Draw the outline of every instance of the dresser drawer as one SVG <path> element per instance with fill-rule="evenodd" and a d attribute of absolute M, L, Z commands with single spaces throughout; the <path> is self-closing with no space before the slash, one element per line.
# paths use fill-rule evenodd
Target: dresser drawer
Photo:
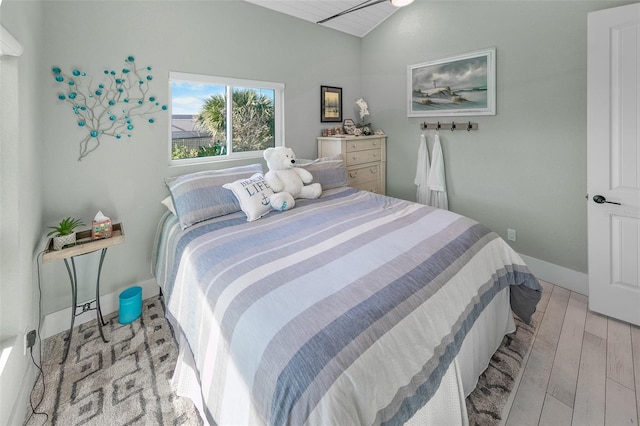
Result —
<path fill-rule="evenodd" d="M 372 163 L 364 166 L 352 167 L 348 169 L 349 180 L 350 186 L 356 186 L 367 182 L 374 181 L 379 181 L 380 177 L 380 167 L 379 163 Z"/>
<path fill-rule="evenodd" d="M 350 140 L 346 141 L 346 151 L 349 152 L 368 150 L 375 149 L 380 149 L 382 145 L 382 141 L 379 137 L 374 139 Z"/>
<path fill-rule="evenodd" d="M 366 163 L 373 162 L 377 162 L 381 161 L 381 149 L 369 149 L 371 150 L 357 151 L 349 152 L 345 154 L 347 167 L 349 166 Z"/>

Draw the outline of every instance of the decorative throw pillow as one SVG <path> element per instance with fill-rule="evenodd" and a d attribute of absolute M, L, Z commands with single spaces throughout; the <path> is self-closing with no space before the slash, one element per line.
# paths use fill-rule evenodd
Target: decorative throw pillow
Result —
<path fill-rule="evenodd" d="M 196 223 L 216 217 L 240 211 L 240 205 L 235 197 L 230 192 L 223 188 L 224 184 L 249 177 L 256 173 L 262 173 L 262 164 L 254 164 L 242 166 L 218 170 L 211 170 L 192 173 L 164 180 L 169 189 L 180 225 L 183 230 Z"/>
<path fill-rule="evenodd" d="M 246 215 L 248 221 L 253 221 L 258 219 L 263 216 L 271 210 L 269 198 L 273 193 L 273 191 L 266 181 L 262 173 L 257 173 L 247 179 L 241 179 L 231 183 L 223 185 L 223 187 L 233 192 L 240 204 L 241 208 Z"/>
<path fill-rule="evenodd" d="M 314 182 L 320 183 L 323 190 L 341 187 L 349 185 L 348 174 L 341 155 L 330 157 L 324 157 L 314 160 L 296 160 L 296 166 L 306 169 L 312 174 Z"/>

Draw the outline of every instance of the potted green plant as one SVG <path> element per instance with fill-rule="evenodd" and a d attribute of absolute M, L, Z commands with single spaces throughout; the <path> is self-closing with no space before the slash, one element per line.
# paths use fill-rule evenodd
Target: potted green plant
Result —
<path fill-rule="evenodd" d="M 67 245 L 74 244 L 76 241 L 76 234 L 75 229 L 80 226 L 84 226 L 84 223 L 80 219 L 68 217 L 65 218 L 56 226 L 49 227 L 52 231 L 47 234 L 48 237 L 53 235 L 53 250 L 59 250 Z"/>

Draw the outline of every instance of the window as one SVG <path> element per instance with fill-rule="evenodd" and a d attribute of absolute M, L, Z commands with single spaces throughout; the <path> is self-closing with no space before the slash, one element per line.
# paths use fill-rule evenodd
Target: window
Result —
<path fill-rule="evenodd" d="M 246 158 L 261 158 L 265 148 L 283 146 L 283 96 L 284 84 L 172 72 L 169 79 L 170 83 L 171 113 L 170 164 L 179 164 L 218 161 Z"/>

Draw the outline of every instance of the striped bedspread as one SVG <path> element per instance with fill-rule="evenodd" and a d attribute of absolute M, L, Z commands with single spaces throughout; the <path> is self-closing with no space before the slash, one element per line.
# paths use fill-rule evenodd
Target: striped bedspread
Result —
<path fill-rule="evenodd" d="M 297 200 L 295 209 L 285 212 L 272 212 L 256 222 L 247 222 L 242 212 L 215 218 L 181 231 L 174 216 L 167 212 L 159 228 L 154 273 L 166 297 L 168 318 L 184 333 L 194 357 L 209 420 L 218 424 L 319 425 L 403 424 L 433 396 L 472 324 L 495 295 L 509 285 L 513 296 L 521 293 L 520 315 L 526 318 L 534 311 L 541 289 L 521 259 L 502 239 L 478 223 L 454 213 L 350 188 L 325 191 L 319 200 Z"/>

